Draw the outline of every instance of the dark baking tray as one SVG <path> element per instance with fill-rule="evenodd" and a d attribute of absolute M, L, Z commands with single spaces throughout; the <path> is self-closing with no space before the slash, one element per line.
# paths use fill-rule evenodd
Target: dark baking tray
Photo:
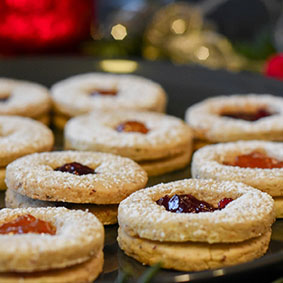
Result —
<path fill-rule="evenodd" d="M 134 73 L 157 81 L 164 87 L 169 97 L 167 112 L 172 115 L 183 118 L 187 107 L 210 96 L 237 93 L 269 93 L 283 96 L 283 83 L 253 73 L 240 73 L 236 74 L 221 70 L 213 71 L 197 66 L 178 66 L 165 62 L 152 62 L 138 61 L 138 68 Z M 272 239 L 267 254 L 258 260 L 235 266 L 200 272 L 181 272 L 161 270 L 152 278 L 151 282 L 205 282 L 209 281 L 226 282 L 237 282 L 241 281 L 248 282 L 269 282 L 283 276 L 283 220 L 277 220 L 273 227 Z M 18 58 L 0 58 L 0 76 L 31 80 L 49 86 L 57 81 L 78 73 L 101 71 L 99 60 L 89 57 L 23 57 Z M 126 272 L 131 274 L 130 281 L 137 282 L 137 278 L 149 268 L 144 266 L 133 259 L 128 257 L 119 249 L 116 241 L 117 231 L 117 225 L 106 227 L 106 238 L 104 251 L 105 255 L 104 273 L 95 282 L 113 282 Z M 149 185 L 181 179 L 189 177 L 189 167 L 183 170 L 150 179 Z M 60 132 L 56 132 L 56 147 L 60 148 L 62 144 L 62 136 Z M 2 204 L 4 194 L 1 192 Z"/>

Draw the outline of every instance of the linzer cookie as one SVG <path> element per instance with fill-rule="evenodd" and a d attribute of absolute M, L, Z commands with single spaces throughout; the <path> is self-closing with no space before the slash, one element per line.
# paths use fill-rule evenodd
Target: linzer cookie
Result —
<path fill-rule="evenodd" d="M 51 150 L 53 146 L 54 140 L 51 130 L 41 123 L 31 119 L 22 117 L 14 116 L 0 116 L 0 189 L 6 189 L 6 186 L 4 182 L 5 176 L 6 167 L 9 163 L 18 158 L 25 155 L 36 152 L 47 151 Z"/>
<path fill-rule="evenodd" d="M 271 226 L 274 221 L 274 202 L 269 195 L 244 184 L 235 182 L 218 182 L 211 180 L 186 179 L 185 180 L 162 184 L 136 192 L 120 203 L 118 214 L 119 227 L 118 242 L 121 249 L 128 255 L 145 264 L 152 265 L 160 261 L 163 268 L 187 271 L 196 271 L 217 268 L 250 261 L 261 256 L 267 251 L 271 234 Z"/>
<path fill-rule="evenodd" d="M 238 141 L 240 142 L 235 142 L 206 146 L 195 152 L 192 163 L 192 176 L 196 178 L 222 180 L 229 180 L 241 182 L 254 187 L 269 194 L 274 198 L 275 204 L 275 208 L 277 217 L 283 217 L 283 207 L 282 203 L 283 195 L 283 143 L 259 141 Z"/>
<path fill-rule="evenodd" d="M 166 105 L 166 94 L 160 85 L 148 79 L 131 75 L 120 75 L 97 73 L 88 73 L 71 77 L 57 83 L 51 88 L 51 92 L 55 110 L 55 116 L 54 121 L 56 126 L 62 129 L 69 118 L 95 110 L 108 109 L 114 112 L 120 109 L 131 109 L 164 112 Z"/>
<path fill-rule="evenodd" d="M 28 155 L 13 162 L 7 167 L 6 182 L 8 189 L 6 196 L 6 206 L 13 208 L 18 207 L 28 207 L 65 206 L 72 209 L 87 209 L 98 217 L 103 224 L 113 224 L 117 222 L 117 207 L 120 202 L 133 192 L 142 188 L 146 185 L 147 179 L 147 174 L 140 166 L 130 159 L 106 153 L 65 151 L 66 152 L 52 152 Z"/>
<path fill-rule="evenodd" d="M 49 124 L 49 111 L 51 104 L 51 98 L 50 100 L 48 89 L 36 83 L 26 81 L 9 79 L 7 78 L 0 78 L 0 115 L 14 115 L 23 116 L 35 119 L 45 124 Z"/>
<path fill-rule="evenodd" d="M 282 141 L 283 123 L 282 124 L 283 114 L 283 98 L 270 95 L 250 94 L 246 95 L 241 95 L 221 96 L 207 99 L 188 108 L 186 114 L 186 120 L 193 129 L 196 141 L 195 148 L 198 148 L 204 144 L 242 140 L 259 140 Z"/>
<path fill-rule="evenodd" d="M 26 209 L 2 209 L 0 212 L 0 246 L 1 253 L 0 264 L 0 282 L 88 282 L 92 282 L 99 274 L 102 270 L 103 264 L 103 252 L 104 230 L 102 225 L 93 214 L 78 210 L 72 211 L 65 208 L 28 208 Z"/>
<path fill-rule="evenodd" d="M 158 175 L 179 169 L 184 167 L 189 163 L 192 150 L 192 134 L 190 128 L 181 120 L 175 117 L 153 112 L 121 111 L 97 111 L 71 119 L 67 124 L 64 131 L 65 139 L 65 148 L 70 149 L 108 152 L 131 158 L 140 164 L 147 172 L 149 176 Z"/>

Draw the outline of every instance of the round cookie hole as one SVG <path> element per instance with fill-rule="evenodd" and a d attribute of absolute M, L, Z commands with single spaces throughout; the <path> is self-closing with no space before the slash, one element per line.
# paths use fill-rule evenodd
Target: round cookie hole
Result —
<path fill-rule="evenodd" d="M 0 103 L 4 103 L 9 101 L 8 100 L 10 99 L 11 94 L 9 93 L 0 93 Z"/>
<path fill-rule="evenodd" d="M 235 199 L 229 198 L 224 198 L 219 201 L 217 207 L 203 200 L 199 200 L 199 199 L 190 194 L 175 194 L 171 197 L 168 195 L 166 195 L 157 200 L 156 203 L 165 207 L 166 210 L 175 213 L 192 213 L 211 212 L 215 212 L 213 211 L 224 209 L 228 204 L 234 200 Z"/>
<path fill-rule="evenodd" d="M 93 174 L 97 174 L 94 169 L 91 168 L 78 162 L 69 162 L 71 163 L 66 163 L 61 166 L 55 168 L 54 171 L 57 171 L 69 173 L 81 176 L 82 175 Z"/>
<path fill-rule="evenodd" d="M 147 134 L 149 131 L 149 130 L 144 123 L 137 121 L 132 120 L 128 120 L 121 123 L 116 126 L 115 129 L 118 132 L 135 132 L 143 134 Z"/>
<path fill-rule="evenodd" d="M 276 114 L 276 113 L 270 111 L 263 107 L 261 107 L 252 112 L 250 111 L 245 111 L 240 109 L 237 111 L 226 111 L 220 112 L 220 116 L 234 119 L 238 119 L 247 121 L 252 122 L 259 120 L 266 117 L 269 117 Z"/>
<path fill-rule="evenodd" d="M 97 89 L 93 89 L 87 92 L 91 95 L 90 96 L 96 97 L 97 96 L 107 96 L 105 97 L 117 96 L 118 92 L 118 90 L 113 88 L 114 89 L 109 88 L 111 89 L 95 88 Z"/>

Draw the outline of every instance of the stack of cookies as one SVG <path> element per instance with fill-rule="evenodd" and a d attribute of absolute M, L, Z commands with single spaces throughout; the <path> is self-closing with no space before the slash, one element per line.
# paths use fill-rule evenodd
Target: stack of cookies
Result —
<path fill-rule="evenodd" d="M 6 193 L 6 206 L 11 208 L 26 207 L 64 206 L 74 209 L 81 209 L 88 210 L 97 216 L 100 221 L 104 224 L 113 224 L 117 222 L 117 209 L 120 202 L 132 193 L 142 188 L 146 185 L 148 177 L 146 173 L 140 166 L 130 159 L 106 153 L 88 152 L 63 151 L 61 152 L 52 152 L 28 155 L 9 164 L 7 168 L 6 181 L 8 189 Z"/>
<path fill-rule="evenodd" d="M 163 114 L 151 112 L 124 111 L 118 110 L 114 112 L 113 111 L 99 110 L 89 114 L 76 117 L 70 120 L 67 124 L 64 132 L 65 144 L 65 148 L 86 151 L 92 151 L 109 152 L 130 158 L 136 161 L 145 169 L 149 176 L 159 175 L 185 167 L 190 161 L 192 150 L 192 133 L 190 129 L 182 120 L 175 117 Z"/>
<path fill-rule="evenodd" d="M 104 230 L 101 224 L 94 215 L 81 211 L 73 211 L 63 208 L 29 208 L 25 209 L 2 209 L 0 212 L 0 249 L 1 253 L 0 262 L 0 282 L 44 282 L 48 283 L 59 282 L 66 282 L 70 283 L 83 282 L 92 282 L 99 274 L 102 270 L 103 266 L 103 252 Z"/>
<path fill-rule="evenodd" d="M 271 226 L 274 221 L 274 204 L 272 198 L 267 194 L 241 183 L 233 182 L 219 182 L 208 180 L 187 179 L 170 183 L 157 185 L 134 193 L 122 202 L 119 207 L 118 219 L 119 223 L 118 240 L 119 246 L 127 255 L 132 257 L 144 264 L 152 265 L 156 263 L 161 262 L 163 268 L 187 271 L 196 271 L 238 264 L 252 260 L 261 256 L 267 251 L 271 234 Z"/>
<path fill-rule="evenodd" d="M 26 81 L 16 80 L 5 78 L 0 78 L 0 115 L 15 115 L 27 117 L 35 119 L 45 124 L 48 124 L 50 119 L 49 113 L 51 102 L 48 89 L 43 86 L 36 83 Z"/>
<path fill-rule="evenodd" d="M 72 117 L 93 111 L 107 109 L 113 112 L 117 110 L 127 110 L 131 109 L 164 112 L 165 110 L 167 101 L 165 92 L 160 85 L 148 79 L 132 75 L 123 75 L 96 73 L 88 73 L 74 76 L 59 82 L 52 86 L 51 91 L 55 114 L 54 123 L 57 127 L 63 129 L 66 122 Z"/>

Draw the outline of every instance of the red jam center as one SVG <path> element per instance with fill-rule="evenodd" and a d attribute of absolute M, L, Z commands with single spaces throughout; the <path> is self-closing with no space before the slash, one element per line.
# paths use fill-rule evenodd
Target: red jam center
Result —
<path fill-rule="evenodd" d="M 77 162 L 73 162 L 71 163 L 67 163 L 63 165 L 60 167 L 53 169 L 56 171 L 66 172 L 71 173 L 77 175 L 95 174 L 94 169 L 91 168 L 87 166 L 81 164 Z"/>
<path fill-rule="evenodd" d="M 260 152 L 251 152 L 253 153 L 242 155 L 240 155 L 236 157 L 233 163 L 223 163 L 226 165 L 234 166 L 238 166 L 244 168 L 257 168 L 266 169 L 279 168 L 283 168 L 283 162 L 278 160 L 274 158 L 269 157 L 264 154 Z"/>
<path fill-rule="evenodd" d="M 119 132 L 136 132 L 144 134 L 146 134 L 150 131 L 149 130 L 143 123 L 136 121 L 127 121 L 125 122 L 120 124 L 114 129 Z"/>
<path fill-rule="evenodd" d="M 178 213 L 193 213 L 208 212 L 212 212 L 216 210 L 220 210 L 226 207 L 233 199 L 229 198 L 225 198 L 219 201 L 217 209 L 212 205 L 204 201 L 199 200 L 193 196 L 189 194 L 179 195 L 176 194 L 171 197 L 167 195 L 166 195 L 155 202 L 159 205 L 163 205 L 166 209 L 168 211 Z"/>
<path fill-rule="evenodd" d="M 56 233 L 56 227 L 55 227 L 49 222 L 44 221 L 36 218 L 33 216 L 29 214 L 25 215 L 19 216 L 17 218 L 9 222 L 5 223 L 0 226 L 0 234 L 19 234 L 34 233 L 39 234 L 43 233 L 46 234 L 55 235 Z"/>
<path fill-rule="evenodd" d="M 94 90 L 89 94 L 93 96 L 99 95 L 108 96 L 116 96 L 118 92 L 117 90 L 113 89 L 96 89 Z"/>
<path fill-rule="evenodd" d="M 240 112 L 228 113 L 221 113 L 221 116 L 227 117 L 235 119 L 240 119 L 248 121 L 256 121 L 262 118 L 264 118 L 273 115 L 273 113 L 271 113 L 268 111 L 264 109 L 258 109 L 257 111 L 252 113 L 244 112 L 238 111 Z"/>

